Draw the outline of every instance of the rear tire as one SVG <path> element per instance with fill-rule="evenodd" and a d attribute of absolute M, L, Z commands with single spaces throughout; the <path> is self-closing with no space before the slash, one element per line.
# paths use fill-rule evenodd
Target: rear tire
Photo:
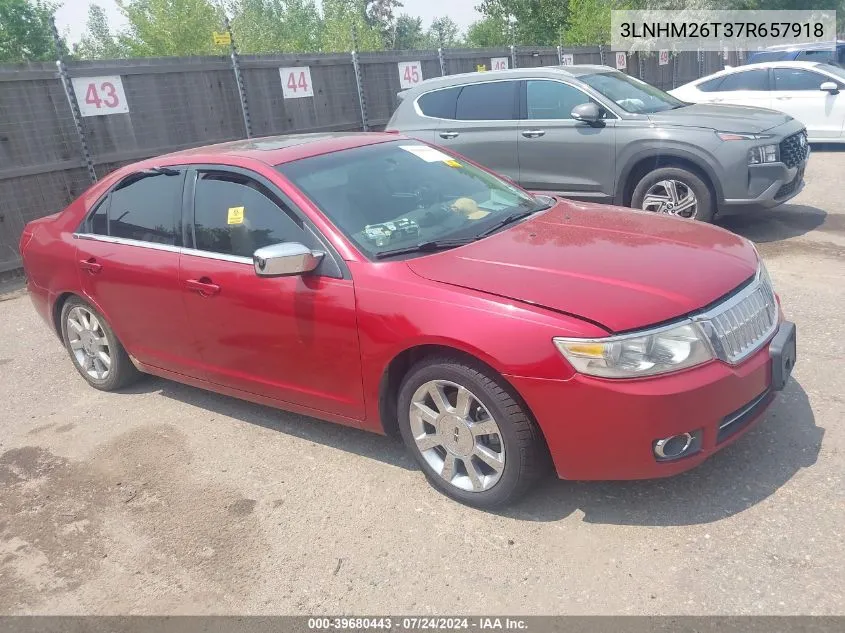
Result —
<path fill-rule="evenodd" d="M 638 182 L 633 192 L 631 203 L 632 208 L 692 219 L 703 222 L 712 222 L 715 214 L 713 195 L 708 185 L 696 174 L 686 169 L 678 167 L 664 167 L 647 172 Z M 695 203 L 695 211 L 691 218 L 688 214 L 689 210 L 682 207 L 693 199 Z"/>
<path fill-rule="evenodd" d="M 549 461 L 545 443 L 537 425 L 502 378 L 485 368 L 460 360 L 442 356 L 422 360 L 410 369 L 399 390 L 398 399 L 399 428 L 404 442 L 433 486 L 447 495 L 465 504 L 481 508 L 492 508 L 517 500 L 546 472 Z"/>
<path fill-rule="evenodd" d="M 94 388 L 105 391 L 110 391 L 122 388 L 136 381 L 142 375 L 133 364 L 124 348 L 113 332 L 103 316 L 91 305 L 79 297 L 74 296 L 68 299 L 63 306 L 61 314 L 61 331 L 65 346 L 77 371 Z"/>

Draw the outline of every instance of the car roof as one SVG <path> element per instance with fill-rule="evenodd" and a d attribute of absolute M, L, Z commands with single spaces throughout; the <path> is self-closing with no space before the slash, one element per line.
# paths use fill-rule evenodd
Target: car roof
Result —
<path fill-rule="evenodd" d="M 823 64 L 821 62 L 809 61 L 796 61 L 783 60 L 777 61 L 762 62 L 727 68 L 707 76 L 698 79 L 689 83 L 696 84 L 702 83 L 711 79 L 749 70 L 759 70 L 771 68 L 789 68 L 812 69 L 817 68 Z"/>
<path fill-rule="evenodd" d="M 224 157 L 256 160 L 271 165 L 277 165 L 317 155 L 405 138 L 394 133 L 368 132 L 333 132 L 327 133 L 293 134 L 247 139 L 187 149 L 143 161 L 143 165 L 150 164 L 163 165 L 180 163 L 215 162 Z"/>
<path fill-rule="evenodd" d="M 772 52 L 787 51 L 785 52 L 808 50 L 819 50 L 834 49 L 834 43 L 832 40 L 827 42 L 815 42 L 800 44 L 792 44 L 774 45 L 758 51 L 754 51 L 751 55 L 758 53 Z M 845 40 L 836 40 L 835 45 L 837 47 L 841 47 L 845 46 Z"/>
<path fill-rule="evenodd" d="M 491 71 L 463 73 L 427 79 L 421 82 L 416 86 L 399 93 L 402 98 L 412 95 L 416 95 L 437 88 L 479 82 L 534 78 L 556 78 L 560 77 L 577 78 L 584 75 L 599 73 L 618 72 L 608 65 L 583 65 L 550 66 L 523 68 Z"/>

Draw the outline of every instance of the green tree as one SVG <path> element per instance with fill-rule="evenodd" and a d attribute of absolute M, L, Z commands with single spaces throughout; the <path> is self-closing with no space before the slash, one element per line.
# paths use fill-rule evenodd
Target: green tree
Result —
<path fill-rule="evenodd" d="M 516 44 L 547 45 L 555 45 L 559 43 L 559 36 L 561 29 L 566 25 L 569 12 L 569 3 L 561 0 L 481 0 L 481 4 L 476 7 L 485 17 L 492 18 L 507 24 L 509 20 L 513 20 L 515 25 L 514 40 Z"/>
<path fill-rule="evenodd" d="M 353 31 L 357 36 L 357 51 L 381 50 L 383 46 L 381 34 L 368 24 L 366 17 L 366 7 L 365 0 L 323 0 L 323 17 L 324 21 L 321 45 L 321 50 L 328 52 L 348 51 L 353 50 Z"/>
<path fill-rule="evenodd" d="M 507 20 L 491 17 L 486 17 L 481 20 L 474 22 L 468 27 L 466 37 L 468 45 L 472 47 L 499 47 L 509 45 L 510 40 Z"/>
<path fill-rule="evenodd" d="M 223 14 L 222 9 L 207 0 L 116 0 L 128 23 L 126 30 L 118 34 L 117 41 L 132 57 L 211 55 L 220 53 L 220 49 L 213 44 L 212 33 L 221 29 Z"/>
<path fill-rule="evenodd" d="M 454 48 L 463 46 L 463 39 L 461 35 L 459 26 L 448 16 L 435 18 L 430 25 L 428 32 L 429 47 L 434 48 L 442 47 L 447 48 Z"/>
<path fill-rule="evenodd" d="M 74 55 L 84 59 L 106 59 L 123 58 L 129 56 L 126 47 L 119 42 L 117 36 L 111 32 L 104 9 L 96 4 L 90 4 L 88 11 L 88 17 L 86 25 L 86 30 L 79 43 L 74 46 Z"/>
<path fill-rule="evenodd" d="M 51 31 L 51 19 L 56 6 L 41 0 L 0 0 L 0 62 L 42 61 L 55 59 L 55 49 Z"/>
<path fill-rule="evenodd" d="M 413 17 L 407 14 L 401 14 L 397 19 L 394 27 L 394 31 L 391 48 L 398 50 L 413 50 L 425 48 L 427 43 L 425 35 L 422 28 L 422 19 L 419 17 Z"/>
<path fill-rule="evenodd" d="M 403 6 L 401 0 L 366 0 L 366 4 L 365 13 L 367 24 L 381 35 L 383 46 L 385 48 L 392 48 L 394 43 L 395 36 L 396 18 L 394 10 Z"/>
<path fill-rule="evenodd" d="M 246 53 L 318 51 L 320 49 L 322 30 L 322 20 L 314 0 L 234 0 L 229 5 L 232 18 L 232 27 L 239 49 Z"/>

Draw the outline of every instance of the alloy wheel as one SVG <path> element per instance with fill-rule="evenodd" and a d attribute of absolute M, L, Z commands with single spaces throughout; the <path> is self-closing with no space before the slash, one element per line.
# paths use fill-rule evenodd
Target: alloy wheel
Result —
<path fill-rule="evenodd" d="M 66 331 L 69 345 L 74 358 L 79 367 L 90 377 L 96 380 L 105 380 L 109 375 L 111 369 L 112 359 L 111 352 L 106 335 L 98 319 L 92 312 L 81 306 L 76 306 L 68 312 L 66 323 Z"/>
<path fill-rule="evenodd" d="M 416 390 L 411 400 L 409 416 L 412 434 L 418 450 L 435 473 L 456 488 L 472 492 L 480 492 L 491 489 L 500 479 L 504 470 L 505 460 L 504 441 L 497 422 L 475 394 L 462 385 L 444 380 L 433 380 L 425 383 Z"/>
<path fill-rule="evenodd" d="M 661 180 L 652 185 L 646 192 L 642 204 L 642 210 L 677 216 L 689 219 L 694 219 L 698 209 L 698 200 L 692 188 L 684 182 L 677 180 Z"/>

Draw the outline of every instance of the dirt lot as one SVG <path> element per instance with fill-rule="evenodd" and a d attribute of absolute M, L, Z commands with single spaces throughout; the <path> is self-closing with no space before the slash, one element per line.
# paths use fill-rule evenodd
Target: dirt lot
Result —
<path fill-rule="evenodd" d="M 708 614 L 712 613 L 845 614 L 845 427 L 845 344 L 842 329 L 845 306 L 845 151 L 815 149 L 808 172 L 809 187 L 789 206 L 724 223 L 759 244 L 788 314 L 799 326 L 799 361 L 792 381 L 761 426 L 693 472 L 670 480 L 626 483 L 579 483 L 550 480 L 521 505 L 495 515 L 462 507 L 433 491 L 396 441 L 229 399 L 159 379 L 149 379 L 125 393 L 104 394 L 85 386 L 68 357 L 20 291 L 0 300 L 0 404 L 0 613 L 522 613 Z M 691 282 L 708 271 L 689 270 Z"/>

